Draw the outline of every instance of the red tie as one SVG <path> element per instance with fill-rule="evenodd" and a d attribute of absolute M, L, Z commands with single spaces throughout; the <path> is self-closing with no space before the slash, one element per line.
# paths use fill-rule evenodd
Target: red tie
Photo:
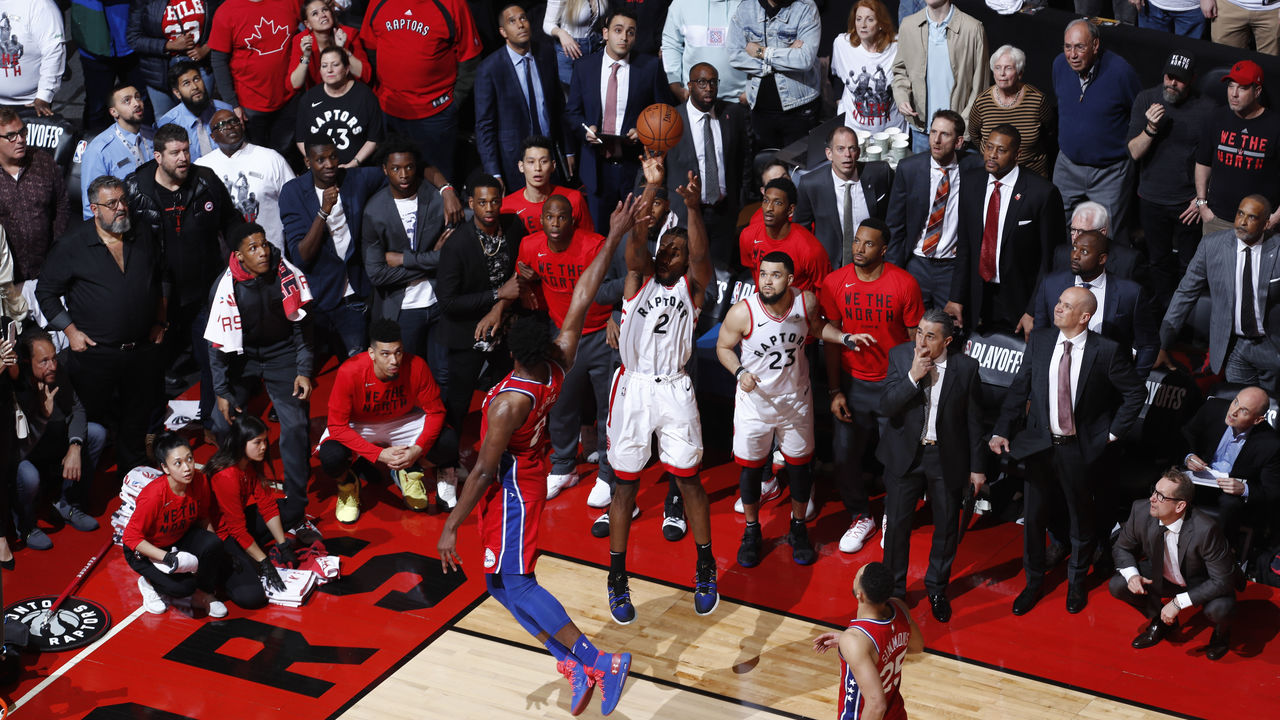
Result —
<path fill-rule="evenodd" d="M 1059 363 L 1057 389 L 1057 415 L 1058 423 L 1064 435 L 1075 435 L 1073 415 L 1071 385 L 1071 354 L 1072 344 L 1069 339 L 1062 343 L 1063 352 Z"/>
<path fill-rule="evenodd" d="M 620 63 L 613 62 L 611 72 L 607 85 L 603 124 L 603 133 L 610 135 L 617 135 L 616 119 L 617 109 L 617 96 L 618 92 L 617 79 Z"/>
<path fill-rule="evenodd" d="M 925 237 L 923 242 L 922 251 L 926 257 L 934 257 L 940 240 L 949 193 L 949 180 L 947 168 L 940 168 L 942 175 L 937 188 L 928 220 Z"/>
<path fill-rule="evenodd" d="M 992 282 L 996 274 L 997 262 L 997 248 L 999 228 L 1000 206 L 1000 183 L 996 180 L 988 203 L 981 250 L 979 271 L 982 279 L 987 282 Z"/>

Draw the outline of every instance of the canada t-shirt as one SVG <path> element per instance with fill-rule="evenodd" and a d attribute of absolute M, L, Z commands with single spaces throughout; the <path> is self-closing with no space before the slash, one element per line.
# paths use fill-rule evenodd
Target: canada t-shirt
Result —
<path fill-rule="evenodd" d="M 289 41 L 298 24 L 299 9 L 297 0 L 227 0 L 216 10 L 210 32 L 209 45 L 212 50 L 230 54 L 230 70 L 235 82 L 235 91 L 241 107 L 260 112 L 272 112 L 284 106 L 292 95 L 280 79 L 289 73 Z"/>
<path fill-rule="evenodd" d="M 1280 112 L 1271 109 L 1250 120 L 1244 120 L 1228 108 L 1222 108 L 1205 123 L 1205 133 L 1197 149 L 1196 162 L 1211 168 L 1207 197 L 1209 208 L 1217 217 L 1233 223 L 1239 203 L 1245 196 L 1256 193 L 1264 196 L 1275 206 L 1280 199 Z"/>
<path fill-rule="evenodd" d="M 786 237 L 779 240 L 769 238 L 765 224 L 761 222 L 749 224 L 740 235 L 740 260 L 743 266 L 752 270 L 758 291 L 758 272 L 761 259 L 770 252 L 779 251 L 785 252 L 792 260 L 794 267 L 794 276 L 791 286 L 799 290 L 817 291 L 823 279 L 831 270 L 829 257 L 821 243 L 805 227 L 792 223 Z"/>
<path fill-rule="evenodd" d="M 843 372 L 861 380 L 873 382 L 883 380 L 887 372 L 887 354 L 890 349 L 908 340 L 907 329 L 918 325 L 924 310 L 919 283 L 906 271 L 890 263 L 885 263 L 880 277 L 870 282 L 859 280 L 854 265 L 850 264 L 830 273 L 822 284 L 820 299 L 824 316 L 844 333 L 869 333 L 877 341 L 856 352 L 844 348 L 841 353 L 841 364 Z"/>
<path fill-rule="evenodd" d="M 376 54 L 379 68 L 377 94 L 383 109 L 391 116 L 404 119 L 419 119 L 439 114 L 453 102 L 458 63 L 479 56 L 481 49 L 481 42 L 468 6 L 463 0 L 377 0 L 371 2 L 360 33 L 365 49 Z"/>
<path fill-rule="evenodd" d="M 523 188 L 505 197 L 501 209 L 502 214 L 514 214 L 519 217 L 529 234 L 542 231 L 541 216 L 543 202 L 532 202 L 526 199 Z M 562 195 L 569 200 L 577 230 L 594 231 L 593 222 L 585 200 L 579 191 L 554 185 L 548 195 Z"/>
<path fill-rule="evenodd" d="M 318 85 L 305 92 L 299 104 L 295 132 L 295 139 L 304 140 L 314 134 L 324 134 L 334 141 L 340 164 L 351 162 L 367 141 L 379 142 L 384 138 L 383 114 L 371 89 L 363 83 L 356 80 L 345 94 L 339 97 L 331 97 L 322 85 Z"/>
<path fill-rule="evenodd" d="M 604 237 L 589 231 L 575 230 L 568 247 L 562 252 L 555 252 L 550 249 L 547 236 L 540 231 L 527 236 L 520 244 L 518 261 L 533 268 L 539 279 L 537 294 L 542 306 L 549 314 L 558 327 L 563 325 L 577 281 L 599 252 L 605 241 Z M 611 316 L 612 306 L 592 302 L 587 312 L 583 330 L 584 334 L 603 329 Z"/>

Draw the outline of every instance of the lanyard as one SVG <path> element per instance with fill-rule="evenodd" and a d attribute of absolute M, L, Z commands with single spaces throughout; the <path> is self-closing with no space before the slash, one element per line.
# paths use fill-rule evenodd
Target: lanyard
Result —
<path fill-rule="evenodd" d="M 136 142 L 130 142 L 121 131 L 119 125 L 112 126 L 116 136 L 120 141 L 129 151 L 138 166 L 145 162 L 143 155 L 139 147 L 142 141 L 141 133 L 139 133 Z"/>

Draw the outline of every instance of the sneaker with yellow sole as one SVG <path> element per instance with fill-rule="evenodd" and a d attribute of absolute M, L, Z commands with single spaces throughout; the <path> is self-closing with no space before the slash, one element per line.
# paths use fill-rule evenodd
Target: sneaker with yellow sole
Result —
<path fill-rule="evenodd" d="M 424 475 L 423 470 L 416 468 L 406 470 L 392 471 L 393 478 L 401 490 L 406 506 L 410 509 L 418 512 L 425 511 L 429 505 L 429 496 L 423 481 Z"/>
<path fill-rule="evenodd" d="M 356 522 L 360 515 L 359 481 L 351 476 L 351 482 L 337 485 L 337 500 L 335 508 L 335 516 L 340 523 L 349 524 Z"/>

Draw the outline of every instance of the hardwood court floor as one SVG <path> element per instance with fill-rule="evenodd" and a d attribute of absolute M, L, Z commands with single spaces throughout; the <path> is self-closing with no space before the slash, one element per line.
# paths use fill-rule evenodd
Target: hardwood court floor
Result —
<path fill-rule="evenodd" d="M 827 718 L 833 714 L 838 681 L 838 661 L 833 651 L 821 656 L 811 650 L 812 637 L 831 628 L 775 612 L 727 601 L 705 619 L 692 613 L 690 590 L 634 578 L 631 586 L 639 617 L 631 626 L 615 625 L 597 599 L 606 571 L 565 558 L 545 556 L 538 564 L 539 580 L 556 594 L 576 622 L 603 651 L 625 649 L 633 653 L 632 675 L 614 717 L 638 720 L 642 718 Z M 564 718 L 568 709 L 568 683 L 554 671 L 554 660 L 490 597 L 341 716 L 345 720 L 408 720 L 412 718 Z M 904 668 L 903 692 L 909 715 L 919 718 L 1066 720 L 1070 718 L 1145 719 L 1172 716 L 926 652 L 909 659 Z M 598 717 L 598 697 L 581 717 Z"/>

